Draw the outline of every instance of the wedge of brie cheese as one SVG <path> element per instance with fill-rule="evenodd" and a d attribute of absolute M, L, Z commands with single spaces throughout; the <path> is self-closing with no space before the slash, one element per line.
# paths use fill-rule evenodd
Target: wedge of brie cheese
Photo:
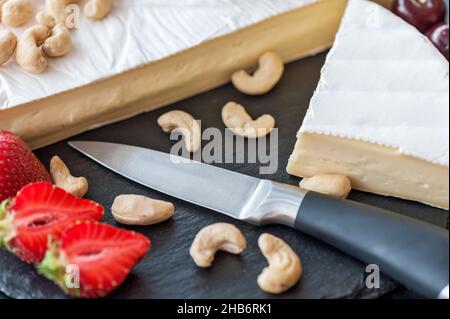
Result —
<path fill-rule="evenodd" d="M 22 137 L 34 148 L 45 145 L 93 128 L 147 111 L 217 87 L 229 81 L 232 73 L 237 70 L 253 68 L 261 54 L 269 50 L 277 51 L 287 62 L 296 59 L 323 51 L 331 46 L 343 15 L 347 0 L 128 0 L 118 0 L 109 16 L 102 21 L 92 22 L 81 17 L 79 27 L 73 31 L 74 48 L 66 57 L 49 60 L 49 67 L 44 73 L 37 75 L 26 74 L 13 60 L 0 68 L 0 128 L 12 131 Z M 43 6 L 44 0 L 35 2 Z M 21 30 L 14 30 L 20 35 Z"/>
<path fill-rule="evenodd" d="M 429 41 L 413 27 L 377 4 L 363 0 L 350 0 L 334 45 L 328 56 L 322 71 L 321 79 L 299 133 L 297 143 L 286 170 L 291 174 L 303 177 L 326 173 L 348 175 L 356 189 L 418 201 L 431 205 L 448 209 L 449 205 L 449 63 Z"/>

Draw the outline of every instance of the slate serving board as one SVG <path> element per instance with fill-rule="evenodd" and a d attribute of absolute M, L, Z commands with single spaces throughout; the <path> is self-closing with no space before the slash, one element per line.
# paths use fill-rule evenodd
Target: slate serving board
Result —
<path fill-rule="evenodd" d="M 128 279 L 110 298 L 316 298 L 373 298 L 381 296 L 397 287 L 396 283 L 385 277 L 381 278 L 381 289 L 369 290 L 364 285 L 365 265 L 314 239 L 283 226 L 270 226 L 259 228 L 239 222 L 209 210 L 186 203 L 138 185 L 102 167 L 70 148 L 65 141 L 36 151 L 39 157 L 47 166 L 52 155 L 60 155 L 71 168 L 74 175 L 86 176 L 91 184 L 87 197 L 104 205 L 106 209 L 106 222 L 116 225 L 110 214 L 109 209 L 115 196 L 126 193 L 134 193 L 174 202 L 176 209 L 174 219 L 155 226 L 130 228 L 148 235 L 152 239 L 153 248 L 146 258 L 138 265 Z M 72 139 L 105 141 L 130 144 L 168 152 L 174 142 L 158 127 L 156 120 L 163 112 L 176 109 L 186 110 L 202 121 L 203 127 L 215 127 L 224 130 L 220 115 L 222 106 L 230 100 L 244 104 L 253 117 L 269 112 L 276 118 L 279 129 L 279 167 L 276 174 L 264 177 L 280 182 L 297 185 L 300 179 L 288 175 L 284 170 L 295 142 L 295 136 L 320 76 L 320 70 L 327 54 L 323 53 L 288 65 L 281 83 L 268 95 L 261 97 L 250 97 L 240 94 L 230 84 L 159 110 L 137 116 L 131 119 L 83 134 Z M 301 255 L 304 268 L 304 276 L 298 285 L 286 293 L 276 296 L 267 295 L 257 287 L 256 278 L 267 263 L 257 247 L 257 237 L 264 232 L 269 232 L 284 239 Z M 239 227 L 248 239 L 248 249 L 239 257 L 219 252 L 212 268 L 205 270 L 196 267 L 190 258 L 188 251 L 195 234 L 203 227 L 215 222 L 230 222 Z M 20 262 L 13 256 L 5 252 L 0 252 L 0 291 L 13 298 L 62 298 L 66 297 L 52 283 L 37 275 L 33 268 Z M 355 191 L 350 194 L 351 199 L 388 209 L 448 228 L 449 212 L 416 203 Z M 259 164 L 225 164 L 219 166 L 253 176 L 259 176 Z"/>

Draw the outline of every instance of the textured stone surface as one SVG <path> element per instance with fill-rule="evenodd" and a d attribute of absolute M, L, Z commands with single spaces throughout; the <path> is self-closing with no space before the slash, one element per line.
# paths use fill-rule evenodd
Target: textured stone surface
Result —
<path fill-rule="evenodd" d="M 109 297 L 116 298 L 266 298 L 271 297 L 260 290 L 256 283 L 257 276 L 267 263 L 257 247 L 257 237 L 264 232 L 269 232 L 281 237 L 293 247 L 303 257 L 304 275 L 299 285 L 276 298 L 374 298 L 385 294 L 398 286 L 392 281 L 384 277 L 379 290 L 367 290 L 364 285 L 365 265 L 314 239 L 282 226 L 270 226 L 259 228 L 236 221 L 214 212 L 169 197 L 131 182 L 98 165 L 70 148 L 63 142 L 40 150 L 36 153 L 47 166 L 52 155 L 60 155 L 75 175 L 86 176 L 91 184 L 87 197 L 99 202 L 106 207 L 106 222 L 116 225 L 109 211 L 115 196 L 125 193 L 134 193 L 174 202 L 176 209 L 174 219 L 155 226 L 131 228 L 149 235 L 153 244 L 153 250 L 136 268 L 125 283 Z M 250 97 L 242 95 L 229 85 L 178 103 L 167 108 L 144 114 L 128 120 L 77 136 L 73 139 L 106 141 L 136 145 L 168 152 L 173 142 L 156 124 L 157 117 L 168 110 L 177 109 L 186 110 L 202 121 L 203 128 L 210 127 L 224 128 L 220 114 L 222 106 L 229 101 L 236 101 L 246 106 L 249 113 L 255 117 L 268 112 L 276 118 L 279 129 L 279 168 L 276 174 L 264 177 L 297 186 L 299 179 L 288 175 L 285 171 L 288 158 L 294 146 L 296 134 L 318 80 L 320 71 L 326 55 L 322 54 L 289 65 L 281 82 L 271 93 L 262 97 Z M 231 222 L 240 228 L 248 239 L 248 249 L 239 257 L 223 253 L 218 254 L 214 266 L 208 270 L 196 268 L 189 255 L 189 247 L 196 234 L 202 227 L 215 222 Z M 15 257 L 0 251 L 0 290 L 14 298 L 60 298 L 65 297 L 53 284 L 38 276 L 30 266 L 22 264 Z M 353 191 L 349 198 L 388 209 L 445 227 L 448 223 L 448 212 L 411 202 Z M 225 164 L 221 167 L 258 177 L 259 166 L 255 164 Z"/>

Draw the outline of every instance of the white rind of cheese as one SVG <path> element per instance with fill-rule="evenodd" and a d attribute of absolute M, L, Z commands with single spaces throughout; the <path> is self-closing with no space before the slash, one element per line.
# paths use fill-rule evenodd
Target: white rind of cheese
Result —
<path fill-rule="evenodd" d="M 162 59 L 193 47 L 203 42 L 235 31 L 281 13 L 315 2 L 315 0 L 148 0 L 115 0 L 112 13 L 101 21 L 91 21 L 81 16 L 79 27 L 72 32 L 74 48 L 66 57 L 50 60 L 49 67 L 44 73 L 37 75 L 29 74 L 22 70 L 13 59 L 1 68 L 0 77 L 0 110 L 27 103 L 92 83 Z M 36 4 L 38 9 L 43 9 L 44 0 L 37 0 Z M 19 35 L 26 27 L 13 30 Z M 36 22 L 32 21 L 27 27 Z"/>
<path fill-rule="evenodd" d="M 400 153 L 445 166 L 449 166 L 449 63 L 432 44 L 428 39 L 411 26 L 381 6 L 364 0 L 350 0 L 334 45 L 322 70 L 321 79 L 299 133 L 314 133 L 359 140 L 397 149 Z"/>

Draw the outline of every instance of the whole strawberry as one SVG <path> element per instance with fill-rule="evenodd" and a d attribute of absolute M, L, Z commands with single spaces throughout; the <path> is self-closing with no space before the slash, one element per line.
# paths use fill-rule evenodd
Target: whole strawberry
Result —
<path fill-rule="evenodd" d="M 119 286 L 126 278 L 136 263 L 142 259 L 150 248 L 151 244 L 149 239 L 144 235 L 121 229 L 105 224 L 94 222 L 85 221 L 65 230 L 58 241 L 51 243 L 43 261 L 36 266 L 40 274 L 55 282 L 67 293 L 74 297 L 91 298 L 103 297 Z"/>
<path fill-rule="evenodd" d="M 72 226 L 77 223 L 88 220 L 99 220 L 103 217 L 104 211 L 103 207 L 96 203 L 85 199 L 80 199 L 49 183 L 43 182 L 40 182 L 27 185 L 18 192 L 15 198 L 11 200 L 7 200 L 0 204 L 0 246 L 3 246 L 24 261 L 28 263 L 37 263 L 43 260 L 50 239 L 58 239 L 62 232 L 67 228 Z"/>
<path fill-rule="evenodd" d="M 51 177 L 43 165 L 20 138 L 9 132 L 0 130 L 0 202 L 15 195 L 21 188 L 30 183 L 39 181 L 46 182 L 51 182 Z"/>

